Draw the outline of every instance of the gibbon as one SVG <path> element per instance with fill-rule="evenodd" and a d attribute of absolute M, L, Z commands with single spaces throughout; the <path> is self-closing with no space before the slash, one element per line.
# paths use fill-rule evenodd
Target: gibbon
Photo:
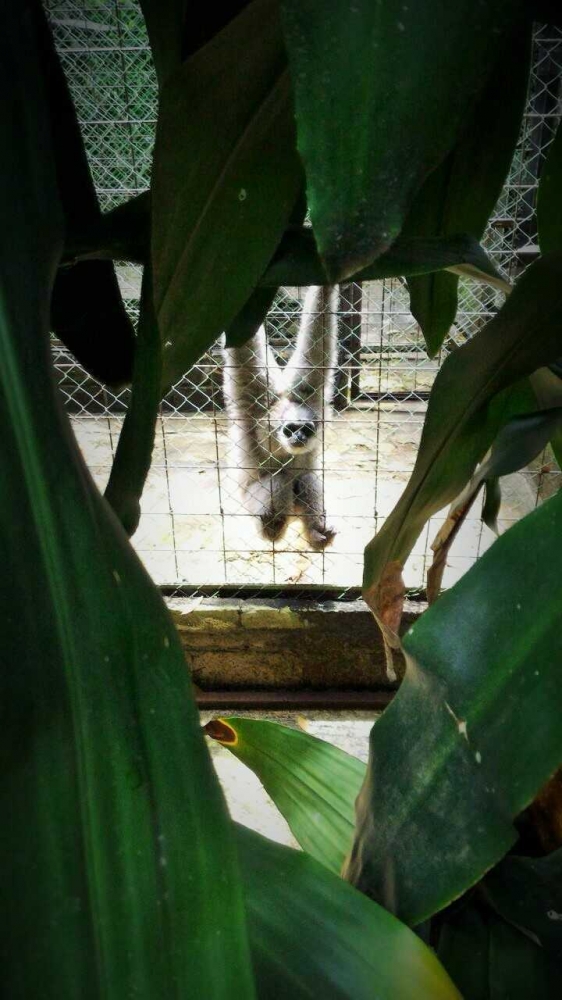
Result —
<path fill-rule="evenodd" d="M 334 539 L 335 531 L 326 522 L 322 481 L 318 473 L 318 463 L 323 447 L 324 421 L 331 413 L 337 361 L 337 287 L 313 286 L 307 292 L 295 346 L 287 365 L 280 367 L 267 343 L 264 326 L 243 347 L 223 348 L 224 365 L 223 388 L 229 423 L 230 454 L 235 464 L 238 500 L 242 509 L 259 518 L 259 528 L 263 538 L 273 541 L 281 538 L 291 514 L 301 517 L 305 538 L 314 549 L 323 549 Z"/>

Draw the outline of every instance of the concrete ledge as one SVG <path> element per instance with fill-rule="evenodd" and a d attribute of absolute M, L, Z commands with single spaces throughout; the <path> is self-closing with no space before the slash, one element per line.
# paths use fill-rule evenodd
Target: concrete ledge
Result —
<path fill-rule="evenodd" d="M 203 690 L 238 689 L 248 688 L 270 690 L 277 688 L 292 689 L 393 689 L 386 676 L 384 650 L 379 631 L 370 612 L 362 601 L 244 600 L 212 598 L 170 598 L 165 601 L 173 616 L 196 684 Z M 425 603 L 408 601 L 404 617 L 404 631 L 416 620 L 425 608 Z M 404 665 L 397 664 L 400 676 Z"/>

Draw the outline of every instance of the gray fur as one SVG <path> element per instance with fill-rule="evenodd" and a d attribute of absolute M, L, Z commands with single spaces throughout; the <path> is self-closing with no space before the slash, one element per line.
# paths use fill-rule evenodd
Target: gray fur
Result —
<path fill-rule="evenodd" d="M 323 445 L 324 421 L 331 411 L 337 361 L 337 290 L 333 287 L 315 287 L 308 288 L 295 348 L 286 366 L 281 369 L 267 345 L 263 326 L 246 345 L 236 348 L 224 348 L 223 388 L 229 420 L 230 453 L 236 466 L 236 480 L 239 502 L 243 509 L 259 518 L 261 534 L 268 540 L 277 540 L 283 535 L 289 515 L 295 514 L 301 518 L 305 535 L 312 548 L 322 549 L 332 541 L 335 533 L 326 523 L 322 480 L 318 473 L 318 461 Z"/>

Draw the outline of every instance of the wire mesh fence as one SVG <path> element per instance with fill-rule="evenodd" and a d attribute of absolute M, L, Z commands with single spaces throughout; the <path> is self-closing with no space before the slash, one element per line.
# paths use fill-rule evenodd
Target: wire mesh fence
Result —
<path fill-rule="evenodd" d="M 495 313 L 503 297 L 488 286 L 461 279 L 458 317 L 439 356 L 429 361 L 419 329 L 410 312 L 405 284 L 399 279 L 340 286 L 338 316 L 338 367 L 333 405 L 326 417 L 319 466 L 326 514 L 336 534 L 331 545 L 320 551 L 311 546 L 297 517 L 291 520 L 283 536 L 273 541 L 262 537 L 237 488 L 222 388 L 223 359 L 219 343 L 169 391 L 161 406 L 152 465 L 142 503 L 143 515 L 133 543 L 156 581 L 166 587 L 212 592 L 227 588 L 336 588 L 341 594 L 360 585 L 364 545 L 380 527 L 400 495 L 412 469 L 431 385 L 447 352 L 474 334 Z M 45 0 L 58 47 L 73 94 L 102 208 L 106 210 L 148 188 L 156 117 L 156 85 L 139 3 L 128 0 Z M 538 26 L 535 35 L 533 67 L 528 104 L 512 169 L 483 241 L 492 259 L 513 279 L 537 254 L 534 212 L 539 173 L 561 113 L 562 32 Z M 106 483 L 127 404 L 128 390 L 115 395 L 87 375 L 59 343 L 52 344 L 57 378 L 81 449 L 100 488 Z M 557 488 L 560 472 L 547 454 L 531 468 L 505 479 L 500 526 L 507 527 Z M 281 364 L 295 343 L 304 289 L 281 289 L 266 322 L 267 339 Z M 444 585 L 452 584 L 494 540 L 474 509 L 456 541 L 445 576 Z M 405 569 L 408 587 L 422 587 L 431 541 L 444 517 L 436 516 L 419 540 Z M 138 309 L 141 269 L 121 263 L 117 273 L 126 305 L 134 317 Z"/>

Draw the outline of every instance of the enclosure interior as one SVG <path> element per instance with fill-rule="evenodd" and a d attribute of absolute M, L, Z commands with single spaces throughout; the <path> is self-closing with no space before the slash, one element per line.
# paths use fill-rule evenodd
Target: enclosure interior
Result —
<path fill-rule="evenodd" d="M 155 581 L 172 593 L 245 593 L 247 589 L 275 588 L 296 594 L 313 586 L 343 596 L 361 584 L 363 549 L 398 500 L 413 467 L 432 383 L 448 351 L 472 337 L 501 305 L 504 295 L 483 284 L 461 279 L 458 317 L 439 356 L 429 361 L 418 326 L 409 312 L 407 288 L 402 280 L 342 285 L 339 290 L 337 387 L 333 411 L 326 423 L 320 462 L 327 516 L 338 535 L 325 552 L 311 551 L 296 519 L 278 543 L 264 541 L 236 492 L 221 385 L 222 360 L 219 342 L 171 390 L 161 404 L 152 465 L 142 502 L 142 519 L 133 543 Z M 46 3 L 64 68 L 70 82 L 102 208 L 107 210 L 148 188 L 156 115 L 156 86 L 142 17 L 137 2 L 54 2 Z M 539 171 L 560 116 L 561 32 L 537 27 L 529 101 L 512 170 L 483 243 L 496 264 L 514 279 L 537 254 L 533 215 Z M 86 374 L 59 342 L 53 341 L 56 376 L 81 449 L 100 489 L 107 481 L 128 400 L 128 389 L 114 395 Z M 550 454 L 541 456 L 531 468 L 505 479 L 499 527 L 504 528 L 557 489 L 560 473 Z M 268 339 L 282 363 L 293 344 L 304 290 L 298 288 L 281 288 L 266 322 Z M 450 586 L 494 540 L 474 507 L 450 555 L 443 584 Z M 444 516 L 432 517 L 406 566 L 406 585 L 422 588 L 432 541 Z M 137 314 L 141 276 L 139 267 L 124 263 L 117 268 L 124 299 L 133 317 Z"/>

